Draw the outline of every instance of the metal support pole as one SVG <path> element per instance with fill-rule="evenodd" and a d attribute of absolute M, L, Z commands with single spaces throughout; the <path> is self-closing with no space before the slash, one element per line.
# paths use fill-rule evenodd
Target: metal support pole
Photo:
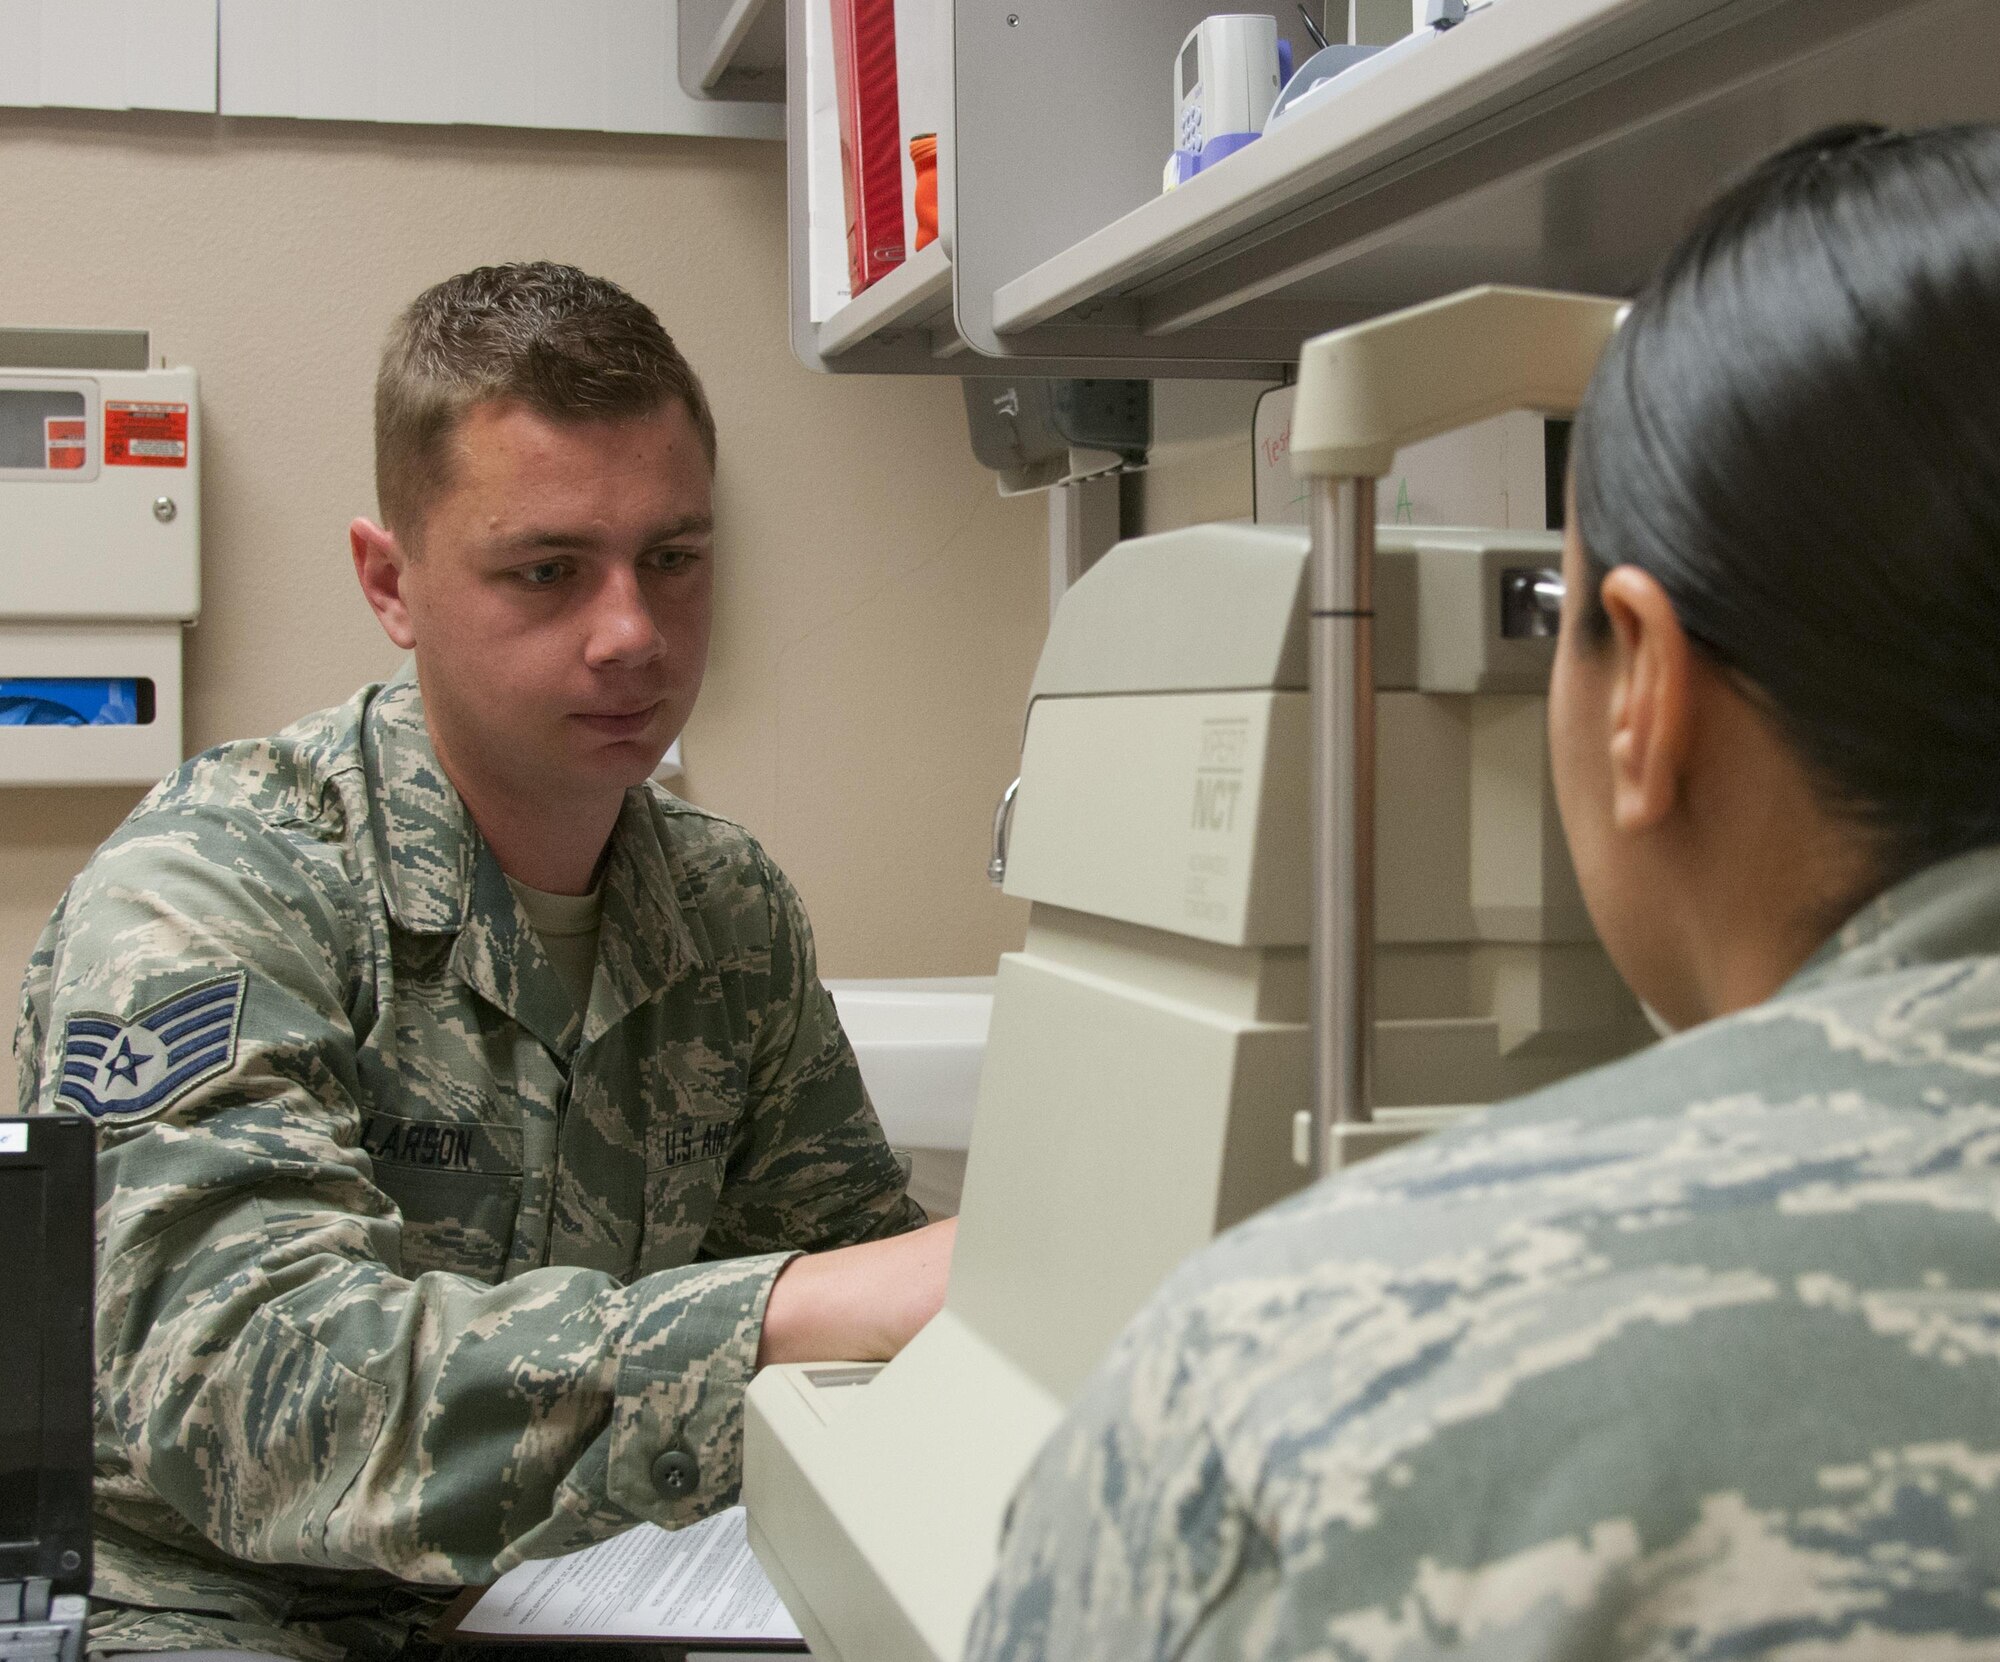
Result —
<path fill-rule="evenodd" d="M 1372 583 L 1375 548 L 1375 481 L 1318 477 L 1312 481 L 1309 628 L 1313 906 L 1310 967 L 1312 1008 L 1314 1165 L 1321 1174 L 1335 1168 L 1337 1125 L 1367 1122 L 1371 1116 L 1373 1060 L 1375 690 L 1372 657 Z"/>
<path fill-rule="evenodd" d="M 1050 567 L 1050 616 L 1054 615 L 1066 590 L 1117 544 L 1120 537 L 1120 475 L 1109 473 L 1053 486 L 1048 494 Z"/>

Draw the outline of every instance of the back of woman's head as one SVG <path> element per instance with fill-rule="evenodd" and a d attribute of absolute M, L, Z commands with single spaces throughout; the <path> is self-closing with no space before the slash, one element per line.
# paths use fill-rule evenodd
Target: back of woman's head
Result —
<path fill-rule="evenodd" d="M 2000 840 L 2000 127 L 1961 127 L 1900 134 L 1853 126 L 1824 132 L 1771 158 L 1719 200 L 1658 272 L 1605 352 L 1572 441 L 1577 529 L 1591 567 L 1586 628 L 1604 631 L 1595 584 L 1611 566 L 1638 565 L 1662 583 L 1690 640 L 1754 688 L 1831 806 L 1872 834 L 1885 882 L 1950 854 Z"/>

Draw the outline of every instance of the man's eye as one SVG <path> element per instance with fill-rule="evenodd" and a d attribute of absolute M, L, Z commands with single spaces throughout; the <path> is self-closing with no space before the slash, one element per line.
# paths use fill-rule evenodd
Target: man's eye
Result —
<path fill-rule="evenodd" d="M 521 569 L 519 573 L 522 580 L 530 586 L 543 587 L 551 586 L 560 580 L 566 571 L 561 562 L 541 562 Z"/>
<path fill-rule="evenodd" d="M 666 572 L 677 572 L 694 563 L 700 556 L 695 550 L 680 548 L 653 549 L 644 559 L 654 569 Z"/>

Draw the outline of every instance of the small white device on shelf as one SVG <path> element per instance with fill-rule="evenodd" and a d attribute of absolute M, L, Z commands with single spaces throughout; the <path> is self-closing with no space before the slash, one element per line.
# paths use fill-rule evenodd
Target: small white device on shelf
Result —
<path fill-rule="evenodd" d="M 1162 188 L 1169 191 L 1258 137 L 1288 71 L 1289 43 L 1281 42 L 1275 16 L 1224 13 L 1205 18 L 1188 34 L 1174 63 L 1175 145 L 1166 165 Z"/>
<path fill-rule="evenodd" d="M 1275 133 L 1299 116 L 1349 92 L 1364 81 L 1423 48 L 1495 0 L 1483 0 L 1476 8 L 1466 0 L 1413 0 L 1413 25 L 1411 33 L 1386 46 L 1333 45 L 1312 56 L 1290 77 L 1267 114 L 1264 133 Z"/>

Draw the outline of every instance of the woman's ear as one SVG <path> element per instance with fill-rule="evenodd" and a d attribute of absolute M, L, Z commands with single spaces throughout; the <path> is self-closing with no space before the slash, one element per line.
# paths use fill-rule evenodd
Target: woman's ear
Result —
<path fill-rule="evenodd" d="M 1612 627 L 1609 648 L 1614 657 L 1609 716 L 1612 818 L 1619 831 L 1638 833 L 1653 829 L 1667 819 L 1681 800 L 1694 735 L 1695 707 L 1693 650 L 1666 593 L 1657 580 L 1638 566 L 1616 566 L 1602 580 L 1599 599 Z"/>

